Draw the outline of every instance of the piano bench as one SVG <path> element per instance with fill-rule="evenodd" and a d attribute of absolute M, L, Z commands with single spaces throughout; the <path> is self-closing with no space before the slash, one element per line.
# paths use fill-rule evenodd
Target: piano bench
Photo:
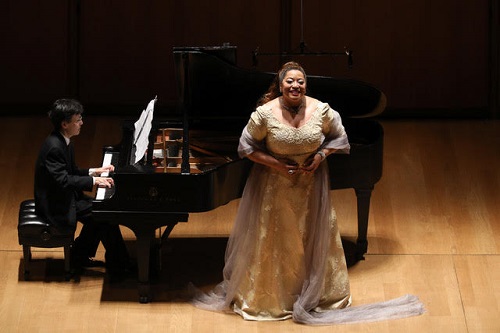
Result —
<path fill-rule="evenodd" d="M 35 201 L 32 199 L 21 202 L 19 211 L 18 224 L 18 232 L 19 244 L 23 246 L 24 268 L 24 277 L 26 281 L 29 277 L 30 269 L 30 263 L 32 259 L 31 251 L 31 247 L 48 248 L 64 247 L 64 256 L 65 280 L 69 282 L 71 275 L 70 271 L 71 269 L 70 251 L 74 238 L 75 229 L 71 227 L 65 228 L 57 227 L 50 224 L 35 213 Z"/>

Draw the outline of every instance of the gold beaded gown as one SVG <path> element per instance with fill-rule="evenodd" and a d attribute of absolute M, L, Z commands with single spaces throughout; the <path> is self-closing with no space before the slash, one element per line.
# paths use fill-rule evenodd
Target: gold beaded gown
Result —
<path fill-rule="evenodd" d="M 328 168 L 325 160 L 313 174 L 297 173 L 292 175 L 284 174 L 261 164 L 255 163 L 248 178 L 226 250 L 223 281 L 207 294 L 193 287 L 192 303 L 202 309 L 237 313 L 245 319 L 265 321 L 293 318 L 296 322 L 314 325 L 326 325 L 340 323 L 351 323 L 403 318 L 422 314 L 426 309 L 416 296 L 408 295 L 387 301 L 351 307 L 351 297 L 345 257 L 337 225 L 335 212 L 331 204 Z M 289 158 L 300 164 L 321 148 L 334 148 L 339 153 L 348 153 L 350 148 L 347 136 L 338 113 L 330 108 L 328 104 L 319 102 L 310 119 L 297 129 L 277 120 L 268 105 L 260 106 L 252 114 L 240 138 L 239 153 L 242 158 L 256 150 L 264 150 L 277 158 Z"/>
<path fill-rule="evenodd" d="M 295 308 L 319 312 L 348 306 L 350 302 L 350 290 L 344 253 L 337 225 L 335 211 L 331 205 L 327 164 L 325 160 L 314 174 L 297 173 L 289 175 L 256 163 L 253 167 L 240 202 L 239 209 L 227 248 L 223 282 L 211 294 L 212 299 L 199 300 L 208 307 L 228 308 L 249 320 L 280 320 L 290 318 Z M 240 140 L 239 153 L 243 157 L 257 149 L 265 150 L 276 158 L 287 158 L 301 164 L 321 148 L 335 148 L 342 152 L 349 152 L 349 144 L 339 114 L 324 103 L 319 102 L 309 120 L 299 128 L 292 127 L 279 121 L 274 116 L 269 106 L 263 105 L 253 112 Z M 215 305 L 217 296 L 221 303 Z"/>

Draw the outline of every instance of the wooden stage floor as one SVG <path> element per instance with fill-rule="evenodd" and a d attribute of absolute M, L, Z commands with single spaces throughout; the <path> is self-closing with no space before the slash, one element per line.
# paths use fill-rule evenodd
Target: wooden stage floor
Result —
<path fill-rule="evenodd" d="M 386 300 L 409 293 L 419 296 L 428 311 L 422 316 L 405 319 L 372 323 L 318 327 L 299 325 L 291 321 L 275 322 L 248 322 L 235 315 L 208 312 L 193 308 L 183 296 L 187 282 L 209 286 L 218 282 L 223 262 L 224 245 L 239 201 L 206 213 L 191 214 L 189 222 L 178 225 L 172 235 L 173 239 L 163 248 L 161 261 L 163 269 L 153 283 L 154 302 L 139 305 L 135 279 L 129 279 L 112 285 L 101 269 L 90 270 L 77 282 L 63 280 L 62 249 L 33 249 L 35 262 L 31 281 L 24 281 L 22 271 L 22 250 L 17 239 L 17 214 L 20 201 L 32 197 L 33 168 L 39 145 L 52 128 L 47 118 L 34 116 L 19 117 L 1 117 L 0 122 L 0 171 L 2 182 L 0 199 L 0 332 L 13 332 L 255 332 L 500 332 L 500 122 L 491 120 L 381 120 L 385 133 L 384 158 L 384 175 L 376 186 L 372 196 L 368 235 L 369 246 L 365 260 L 352 265 L 349 270 L 354 305 Z M 103 145 L 119 143 L 121 136 L 121 117 L 85 117 L 81 135 L 75 138 L 77 161 L 80 166 L 97 166 L 101 163 Z M 347 245 L 356 238 L 356 211 L 354 190 L 341 190 L 333 193 L 341 234 Z M 134 236 L 128 229 L 122 229 L 133 256 Z M 98 254 L 101 259 L 104 253 L 101 247 Z"/>

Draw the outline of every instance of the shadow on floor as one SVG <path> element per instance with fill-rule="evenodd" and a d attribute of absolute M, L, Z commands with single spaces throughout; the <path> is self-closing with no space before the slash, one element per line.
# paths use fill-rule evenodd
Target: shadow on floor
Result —
<path fill-rule="evenodd" d="M 152 251 L 151 268 L 151 292 L 154 302 L 181 302 L 187 300 L 187 285 L 191 283 L 203 290 L 209 290 L 222 280 L 222 271 L 224 267 L 224 258 L 228 237 L 219 238 L 170 238 L 160 251 Z M 117 283 L 105 282 L 103 286 L 102 301 L 138 301 L 137 280 L 133 276 Z M 342 239 L 348 267 L 355 265 L 358 261 L 355 243 L 346 239 Z M 130 244 L 130 253 L 134 253 L 133 244 Z"/>
<path fill-rule="evenodd" d="M 228 237 L 218 238 L 170 238 L 160 250 L 152 250 L 151 257 L 151 289 L 154 301 L 169 302 L 186 300 L 187 285 L 191 283 L 203 290 L 209 290 L 222 280 L 222 271 L 224 267 L 224 258 Z M 118 281 L 111 281 L 103 269 L 86 269 L 81 276 L 73 276 L 69 283 L 79 283 L 81 278 L 88 279 L 104 279 L 101 301 L 125 302 L 130 301 L 134 302 L 138 301 L 137 279 L 136 274 L 131 274 Z M 59 282 L 65 282 L 64 260 L 49 257 L 41 259 L 33 259 L 30 265 L 30 275 L 24 276 L 24 258 L 20 260 L 18 276 L 18 281 Z M 347 263 L 349 268 L 358 262 L 355 243 L 346 239 L 342 239 Z M 135 242 L 131 241 L 127 245 L 132 256 L 135 252 Z"/>

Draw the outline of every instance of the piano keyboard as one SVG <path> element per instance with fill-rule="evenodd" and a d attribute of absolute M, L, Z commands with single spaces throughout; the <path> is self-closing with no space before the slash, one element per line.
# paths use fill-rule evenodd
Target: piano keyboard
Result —
<path fill-rule="evenodd" d="M 114 187 L 110 188 L 104 187 L 98 187 L 97 190 L 95 199 L 98 200 L 103 200 L 108 198 L 111 197 L 114 192 Z M 106 152 L 103 159 L 102 166 L 113 164 L 118 157 L 119 153 L 115 152 Z M 103 177 L 107 177 L 109 176 L 109 172 L 104 172 L 100 175 Z"/>

